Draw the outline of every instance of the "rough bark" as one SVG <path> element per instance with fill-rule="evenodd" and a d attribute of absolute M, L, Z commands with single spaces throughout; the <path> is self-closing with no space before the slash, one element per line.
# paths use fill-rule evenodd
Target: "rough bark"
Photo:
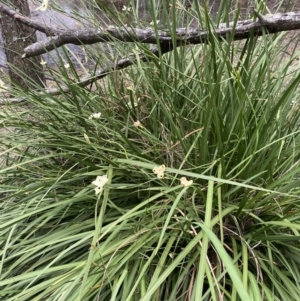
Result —
<path fill-rule="evenodd" d="M 24 48 L 37 42 L 36 34 L 36 30 L 17 21 L 6 14 L 0 11 L 0 22 L 5 51 L 9 69 L 9 74 L 12 84 L 24 87 L 25 88 L 31 88 L 35 85 L 43 86 L 44 80 L 44 76 L 42 67 L 40 64 L 41 58 L 38 56 L 26 60 L 22 59 L 22 55 Z M 30 12 L 27 0 L 8 0 L 9 4 L 14 6 L 24 16 L 30 17 Z"/>

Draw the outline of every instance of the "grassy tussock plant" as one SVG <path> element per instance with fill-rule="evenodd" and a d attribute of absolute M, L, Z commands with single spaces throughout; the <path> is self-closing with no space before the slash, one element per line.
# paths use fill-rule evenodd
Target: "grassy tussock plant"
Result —
<path fill-rule="evenodd" d="M 260 40 L 251 35 L 247 41 L 235 43 L 230 36 L 221 43 L 211 33 L 209 45 L 185 46 L 161 57 L 149 57 L 149 62 L 140 62 L 122 71 L 115 72 L 85 88 L 80 87 L 71 80 L 78 69 L 70 60 L 67 66 L 53 68 L 52 75 L 57 74 L 57 86 L 63 81 L 70 87 L 70 93 L 57 96 L 18 89 L 11 92 L 27 99 L 26 107 L 5 106 L 1 114 L 1 128 L 10 130 L 3 133 L 1 138 L 3 165 L 1 170 L 0 261 L 0 298 L 10 301 L 55 300 L 143 300 L 298 300 L 300 293 L 299 257 L 300 253 L 299 174 L 300 142 L 298 90 L 300 75 L 293 57 L 281 61 L 280 37 L 263 36 Z M 197 7 L 193 7 L 191 12 L 209 22 Z M 130 46 L 115 42 L 119 49 L 127 52 Z M 135 43 L 136 50 L 143 51 L 145 46 Z M 152 18 L 156 16 L 152 6 Z"/>

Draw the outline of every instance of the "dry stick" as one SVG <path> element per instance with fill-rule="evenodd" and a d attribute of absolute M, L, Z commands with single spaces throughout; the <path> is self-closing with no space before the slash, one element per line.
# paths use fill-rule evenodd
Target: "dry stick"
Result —
<path fill-rule="evenodd" d="M 92 30 L 87 29 L 77 30 L 56 29 L 49 27 L 22 15 L 5 5 L 0 3 L 0 12 L 8 15 L 20 22 L 35 29 L 43 32 L 48 35 L 48 39 L 33 44 L 24 49 L 23 58 L 27 58 L 45 53 L 67 44 L 73 44 L 78 45 L 112 41 L 113 38 L 123 42 L 139 42 L 147 44 L 157 44 L 157 40 L 163 45 L 171 44 L 175 40 L 171 37 L 173 33 L 168 30 L 158 30 L 157 32 L 152 28 L 147 28 L 141 29 L 123 26 L 124 27 L 107 26 Z M 233 40 L 247 39 L 251 30 L 258 36 L 262 36 L 264 32 L 263 28 L 267 27 L 269 33 L 300 29 L 300 12 L 281 13 L 265 16 L 260 14 L 254 10 L 256 16 L 258 17 L 258 21 L 246 20 L 237 22 L 233 29 L 234 22 L 231 22 L 228 27 L 225 23 L 220 24 L 219 27 L 213 30 L 214 35 L 221 41 L 229 34 L 233 34 Z M 176 31 L 176 45 L 187 44 L 192 44 L 209 43 L 210 35 L 209 31 L 198 28 L 178 28 Z"/>
<path fill-rule="evenodd" d="M 174 40 L 172 34 L 169 30 L 159 30 L 156 32 L 153 28 L 137 29 L 139 28 L 109 26 L 95 30 L 78 30 L 74 31 L 66 30 L 60 30 L 57 35 L 50 37 L 46 40 L 33 44 L 24 49 L 23 59 L 45 53 L 66 44 L 73 44 L 78 45 L 112 41 L 112 37 L 122 42 L 139 42 L 145 44 L 156 44 L 158 39 L 160 44 L 172 44 Z M 237 22 L 235 28 L 232 22 L 229 27 L 225 24 L 220 24 L 218 28 L 213 31 L 215 37 L 222 41 L 228 34 L 233 34 L 233 40 L 239 40 L 248 38 L 250 31 L 253 31 L 255 35 L 260 36 L 264 33 L 263 27 L 267 27 L 269 33 L 273 33 L 292 30 L 300 29 L 300 12 L 293 12 L 285 14 L 276 14 L 266 18 L 258 13 L 259 21 L 247 20 Z M 208 30 L 204 30 L 197 28 L 177 28 L 175 32 L 176 36 L 175 40 L 177 45 L 186 44 L 194 44 L 209 43 L 210 38 L 210 34 Z"/>
<path fill-rule="evenodd" d="M 152 44 L 156 44 L 159 40 L 161 52 L 157 46 L 153 48 L 148 52 L 155 56 L 169 52 L 173 50 L 173 45 L 172 34 L 168 31 L 159 30 L 158 32 L 150 28 L 142 29 L 138 29 L 127 27 L 119 27 L 109 26 L 105 28 L 100 28 L 96 30 L 75 30 L 53 29 L 22 15 L 5 5 L 0 3 L 0 12 L 8 15 L 20 22 L 45 33 L 49 39 L 35 43 L 24 49 L 24 53 L 22 57 L 26 58 L 42 54 L 66 44 L 75 44 L 79 45 L 110 41 L 114 38 L 124 42 L 137 42 Z M 300 29 L 300 12 L 281 13 L 267 16 L 263 16 L 256 11 L 254 11 L 259 21 L 247 20 L 236 22 L 235 28 L 233 21 L 228 25 L 220 23 L 219 27 L 213 30 L 214 36 L 222 42 L 229 34 L 233 36 L 234 41 L 248 38 L 251 31 L 258 37 L 264 34 L 264 28 L 270 33 Z M 210 37 L 209 31 L 200 29 L 188 28 L 178 28 L 176 31 L 176 46 L 191 44 L 209 43 Z M 105 68 L 101 68 L 94 74 L 83 77 L 80 81 L 76 84 L 83 87 L 99 79 L 104 77 L 111 72 L 125 68 L 137 62 L 137 56 L 131 53 L 130 55 Z M 57 95 L 61 93 L 67 93 L 71 90 L 67 87 L 63 87 L 58 89 L 46 89 L 46 93 L 53 95 Z M 25 101 L 25 99 L 8 99 L 6 100 L 0 100 L 0 104 Z M 149 57 L 141 53 L 138 60 L 146 61 Z"/>

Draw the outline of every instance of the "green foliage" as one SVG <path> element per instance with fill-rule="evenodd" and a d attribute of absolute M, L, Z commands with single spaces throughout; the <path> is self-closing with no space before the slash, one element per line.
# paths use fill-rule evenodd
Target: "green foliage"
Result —
<path fill-rule="evenodd" d="M 161 12 L 173 14 L 173 20 L 196 17 L 210 32 L 210 44 L 180 47 L 166 55 L 157 57 L 149 55 L 149 60 L 116 72 L 84 88 L 73 82 L 79 79 L 78 68 L 69 61 L 70 69 L 57 66 L 50 71 L 60 88 L 62 80 L 71 91 L 54 97 L 43 91 L 11 91 L 15 96 L 27 98 L 26 106 L 6 106 L 1 114 L 0 126 L 6 130 L 1 137 L 3 165 L 1 172 L 0 233 L 0 297 L 8 301 L 57 300 L 143 300 L 299 300 L 300 236 L 299 160 L 300 154 L 299 106 L 297 99 L 300 74 L 293 62 L 296 55 L 284 60 L 280 56 L 288 45 L 280 47 L 282 36 L 265 36 L 259 39 L 253 34 L 244 42 L 234 42 L 232 35 L 219 42 L 213 34 L 213 24 L 209 19 L 207 10 L 196 5 L 188 11 L 163 8 Z M 129 53 L 149 53 L 143 44 L 137 43 L 127 45 L 111 40 L 120 57 Z M 93 181 L 99 175 L 107 175 L 108 182 L 100 194 L 95 195 Z M 164 177 L 159 179 L 152 169 L 162 164 L 166 166 Z M 180 185 L 181 176 L 194 181 L 188 188 Z M 111 54 L 102 53 L 101 62 L 109 62 Z M 157 13 L 153 4 L 150 9 L 155 25 Z M 177 24 L 165 22 L 173 33 Z M 225 11 L 230 7 L 222 2 Z M 101 118 L 92 115 L 101 112 Z"/>

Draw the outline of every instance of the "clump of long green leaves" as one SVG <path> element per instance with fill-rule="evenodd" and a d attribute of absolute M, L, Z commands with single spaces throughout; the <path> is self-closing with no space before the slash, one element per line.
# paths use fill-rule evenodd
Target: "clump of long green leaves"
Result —
<path fill-rule="evenodd" d="M 280 37 L 265 36 L 260 39 L 251 34 L 246 41 L 236 43 L 230 35 L 222 43 L 210 32 L 210 44 L 175 48 L 167 55 L 156 57 L 149 55 L 149 62 L 138 61 L 134 65 L 83 88 L 73 82 L 79 79 L 77 67 L 70 62 L 70 69 L 56 66 L 51 72 L 60 87 L 63 80 L 71 92 L 55 96 L 41 92 L 14 90 L 15 96 L 26 97 L 27 103 L 22 107 L 6 106 L 1 114 L 1 127 L 6 129 L 1 138 L 2 150 L 0 221 L 0 297 L 8 301 L 57 300 L 150 300 L 299 300 L 300 245 L 299 240 L 300 220 L 299 175 L 300 141 L 298 91 L 300 76 L 297 65 L 293 65 L 293 58 L 282 60 L 281 55 L 285 49 L 278 43 Z M 213 28 L 206 11 L 196 5 L 183 18 L 187 18 L 193 13 L 208 28 Z M 92 183 L 98 176 L 105 176 L 109 179 L 102 191 L 96 195 Z M 117 51 L 128 52 L 131 46 L 116 42 Z M 135 43 L 134 53 L 149 52 L 142 44 Z M 166 166 L 165 172 L 158 177 L 152 170 L 162 165 Z M 179 180 L 183 177 L 193 181 L 192 185 L 184 187 Z M 175 21 L 181 11 L 170 10 Z M 152 4 L 151 11 L 155 22 L 155 8 Z M 167 14 L 167 7 L 163 7 L 161 11 Z M 167 24 L 174 31 L 174 24 Z M 107 54 L 102 53 L 102 62 Z"/>

